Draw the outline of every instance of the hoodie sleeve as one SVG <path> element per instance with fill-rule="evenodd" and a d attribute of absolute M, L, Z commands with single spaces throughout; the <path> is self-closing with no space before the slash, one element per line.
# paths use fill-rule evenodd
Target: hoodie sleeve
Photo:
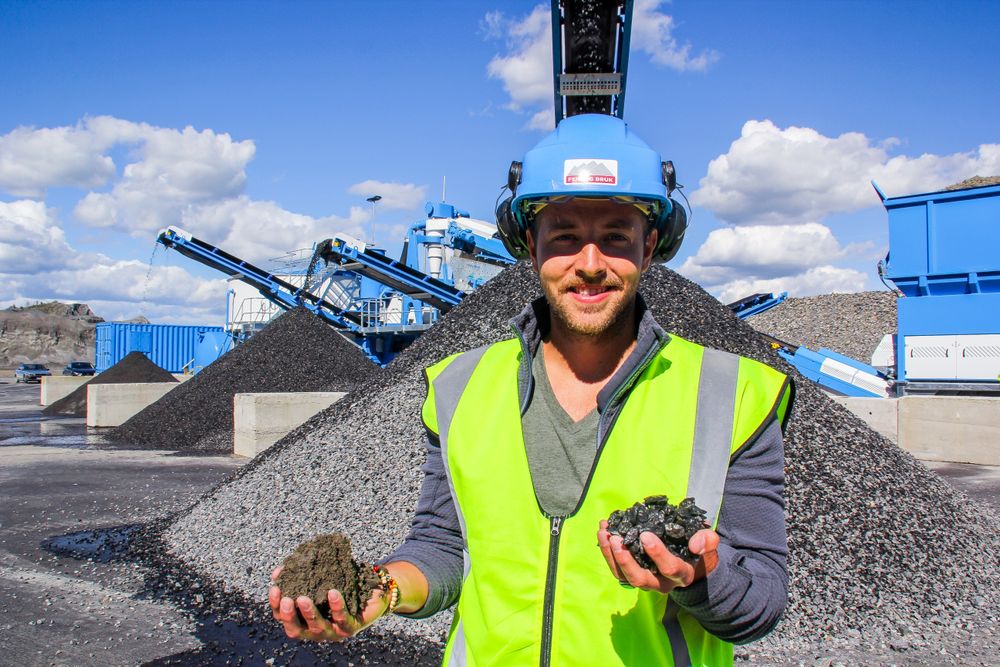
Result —
<path fill-rule="evenodd" d="M 427 457 L 422 469 L 424 477 L 414 517 L 409 534 L 401 546 L 386 558 L 383 562 L 404 561 L 414 564 L 426 577 L 429 587 L 428 599 L 421 609 L 411 614 L 396 614 L 414 618 L 426 618 L 446 609 L 457 601 L 461 588 L 464 565 L 463 558 L 463 539 L 455 506 L 445 472 L 440 445 L 436 436 L 428 432 Z"/>
<path fill-rule="evenodd" d="M 760 435 L 737 452 L 730 463 L 717 530 L 720 540 L 718 565 L 707 577 L 687 587 L 675 589 L 671 594 L 672 599 L 701 623 L 708 632 L 730 643 L 743 644 L 760 639 L 773 629 L 783 613 L 787 600 L 787 537 L 783 502 L 784 474 L 783 438 L 779 422 L 775 419 Z"/>

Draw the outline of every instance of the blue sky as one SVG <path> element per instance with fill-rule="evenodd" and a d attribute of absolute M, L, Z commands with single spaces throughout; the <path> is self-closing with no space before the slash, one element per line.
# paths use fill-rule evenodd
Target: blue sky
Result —
<path fill-rule="evenodd" d="M 221 276 L 162 248 L 149 266 L 156 230 L 173 223 L 248 259 L 262 262 L 340 231 L 361 235 L 371 224 L 367 195 L 382 194 L 375 217 L 377 240 L 395 249 L 405 227 L 422 217 L 424 201 L 440 199 L 444 177 L 450 202 L 488 220 L 509 164 L 540 139 L 552 118 L 547 2 L 424 2 L 79 2 L 0 2 L 0 91 L 0 306 L 50 299 L 86 302 L 107 320 L 142 314 L 157 322 L 221 324 L 226 288 Z M 634 130 L 675 165 L 694 207 L 693 225 L 673 266 L 726 301 L 760 290 L 786 290 L 795 295 L 880 288 L 873 266 L 887 251 L 886 216 L 868 182 L 873 177 L 890 196 L 933 190 L 975 175 L 1000 175 L 1000 99 L 995 29 L 1000 23 L 1000 2 L 698 2 L 637 2 L 625 117 Z"/>

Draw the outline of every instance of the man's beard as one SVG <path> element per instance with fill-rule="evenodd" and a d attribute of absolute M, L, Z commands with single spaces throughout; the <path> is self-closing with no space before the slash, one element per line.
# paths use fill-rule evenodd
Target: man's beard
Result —
<path fill-rule="evenodd" d="M 612 307 L 600 313 L 600 318 L 586 317 L 579 317 L 579 311 L 571 311 L 560 297 L 565 293 L 557 286 L 543 285 L 543 289 L 550 307 L 551 316 L 559 321 L 567 331 L 576 336 L 591 339 L 598 339 L 626 324 L 634 310 L 635 302 L 635 292 L 629 294 L 618 292 L 625 297 L 620 300 L 616 300 Z"/>

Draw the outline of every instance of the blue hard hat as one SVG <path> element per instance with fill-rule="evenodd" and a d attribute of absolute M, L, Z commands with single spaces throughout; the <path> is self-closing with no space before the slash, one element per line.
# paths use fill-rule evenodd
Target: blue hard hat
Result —
<path fill-rule="evenodd" d="M 526 226 L 524 203 L 562 196 L 607 197 L 625 196 L 651 202 L 658 202 L 669 212 L 670 206 L 660 154 L 652 149 L 619 118 L 601 114 L 583 114 L 565 118 L 555 130 L 524 155 L 520 179 L 511 207 L 519 223 Z"/>
<path fill-rule="evenodd" d="M 512 163 L 507 185 L 514 195 L 501 204 L 497 212 L 499 236 L 514 257 L 526 257 L 525 230 L 530 226 L 534 207 L 549 202 L 554 203 L 565 197 L 612 198 L 635 203 L 647 212 L 660 237 L 655 254 L 660 261 L 671 259 L 679 247 L 686 229 L 686 212 L 671 199 L 669 190 L 673 188 L 673 166 L 628 128 L 624 121 L 614 116 L 599 114 L 580 114 L 563 119 L 556 129 L 525 154 L 523 161 Z"/>

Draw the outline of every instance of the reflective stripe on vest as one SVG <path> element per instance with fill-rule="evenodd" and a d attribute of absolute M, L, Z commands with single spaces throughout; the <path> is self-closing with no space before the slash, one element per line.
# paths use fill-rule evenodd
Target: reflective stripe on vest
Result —
<path fill-rule="evenodd" d="M 780 418 L 788 412 L 784 376 L 761 364 L 674 338 L 638 377 L 595 463 L 596 468 L 580 508 L 563 523 L 558 563 L 574 562 L 574 568 L 558 567 L 555 577 L 552 664 L 580 663 L 580 654 L 604 664 L 718 664 L 732 661 L 732 646 L 707 634 L 694 620 L 661 595 L 618 587 L 595 544 L 598 520 L 644 496 L 666 492 L 674 503 L 689 494 L 707 511 L 714 527 L 720 508 L 730 455 L 782 406 Z M 426 426 L 440 437 L 445 466 L 465 540 L 465 582 L 444 658 L 447 664 L 539 664 L 540 610 L 544 601 L 546 555 L 549 551 L 548 522 L 535 503 L 521 435 L 516 373 L 521 353 L 518 341 L 507 341 L 450 358 L 428 370 L 429 390 L 423 413 Z M 600 614 L 580 615 L 579 609 L 592 608 L 594 600 L 601 600 Z M 466 517 L 477 517 L 472 526 L 467 525 Z"/>

